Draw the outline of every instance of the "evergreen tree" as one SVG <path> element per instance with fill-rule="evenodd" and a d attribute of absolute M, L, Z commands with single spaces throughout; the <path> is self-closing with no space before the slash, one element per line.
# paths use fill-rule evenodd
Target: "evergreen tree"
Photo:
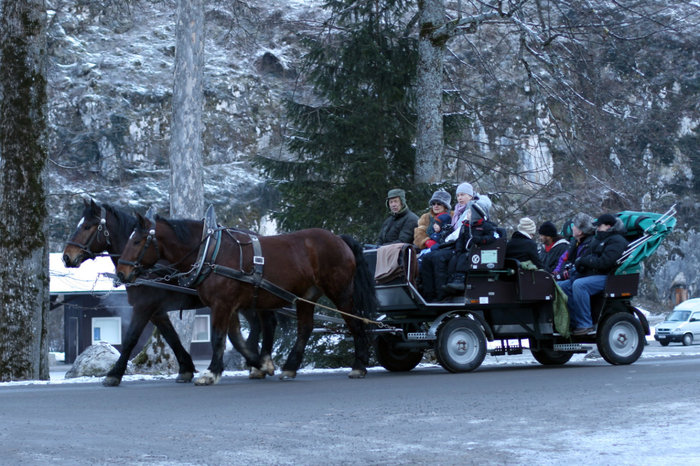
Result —
<path fill-rule="evenodd" d="M 285 102 L 292 129 L 288 139 L 288 147 L 294 156 L 289 160 L 258 159 L 259 166 L 281 193 L 280 210 L 274 214 L 281 228 L 288 231 L 311 227 L 319 227 L 353 235 L 363 241 L 374 241 L 386 214 L 385 199 L 387 190 L 394 187 L 403 187 L 409 191 L 413 182 L 415 122 L 414 98 L 410 93 L 416 70 L 417 49 L 415 39 L 405 34 L 407 13 L 412 4 L 401 0 L 373 1 L 330 0 L 324 5 L 334 13 L 326 35 L 307 39 L 308 51 L 304 59 L 304 77 L 313 87 L 318 103 L 303 102 L 292 97 Z"/>

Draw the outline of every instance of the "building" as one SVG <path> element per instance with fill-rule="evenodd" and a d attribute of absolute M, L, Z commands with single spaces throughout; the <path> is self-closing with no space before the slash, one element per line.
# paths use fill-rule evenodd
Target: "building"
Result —
<path fill-rule="evenodd" d="M 114 287 L 113 280 L 102 274 L 107 273 L 114 274 L 114 265 L 109 257 L 102 256 L 85 262 L 78 268 L 65 268 L 61 253 L 51 253 L 50 258 L 50 280 L 51 312 L 56 317 L 56 312 L 63 316 L 63 325 L 53 325 L 49 333 L 63 333 L 63 349 L 66 363 L 72 363 L 83 350 L 99 341 L 106 341 L 121 351 L 122 335 L 126 334 L 132 313 L 124 286 Z M 190 349 L 191 356 L 196 359 L 207 359 L 211 357 L 210 327 L 210 309 L 197 309 L 193 339 Z M 153 326 L 150 322 L 143 332 L 131 357 L 135 356 L 143 348 L 153 331 Z M 50 341 L 56 341 L 57 335 L 50 335 Z M 61 319 L 51 319 L 56 322 Z"/>

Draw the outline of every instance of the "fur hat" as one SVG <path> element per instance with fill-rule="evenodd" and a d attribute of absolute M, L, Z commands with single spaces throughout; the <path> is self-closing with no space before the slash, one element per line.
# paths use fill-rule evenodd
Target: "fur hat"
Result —
<path fill-rule="evenodd" d="M 580 212 L 573 218 L 572 223 L 573 225 L 586 235 L 590 235 L 595 233 L 595 228 L 593 225 L 593 219 L 590 215 Z"/>
<path fill-rule="evenodd" d="M 554 238 L 558 236 L 557 230 L 555 225 L 551 222 L 549 221 L 545 221 L 539 228 L 538 232 L 540 235 L 547 236 Z"/>
<path fill-rule="evenodd" d="M 447 191 L 443 190 L 439 190 L 434 192 L 429 202 L 429 206 L 433 204 L 434 202 L 438 202 L 444 206 L 447 210 L 451 210 L 451 195 Z"/>
<path fill-rule="evenodd" d="M 435 221 L 438 223 L 442 226 L 449 224 L 450 224 L 452 219 L 449 213 L 445 212 L 435 217 Z"/>
<path fill-rule="evenodd" d="M 400 198 L 402 205 L 402 211 L 403 207 L 407 207 L 405 190 L 399 188 L 395 188 L 388 191 L 385 203 L 388 209 L 389 207 L 389 200 L 396 197 Z"/>
<path fill-rule="evenodd" d="M 606 213 L 601 215 L 600 215 L 593 224 L 594 226 L 598 226 L 603 224 L 608 225 L 612 227 L 615 226 L 616 221 L 616 217 L 610 214 Z"/>
<path fill-rule="evenodd" d="M 473 188 L 471 184 L 466 182 L 463 182 L 457 187 L 456 194 L 465 193 L 472 197 L 474 197 L 475 194 Z"/>
<path fill-rule="evenodd" d="M 532 239 L 533 236 L 536 232 L 536 226 L 535 222 L 531 219 L 527 217 L 522 217 L 517 227 L 517 231 L 523 234 Z"/>

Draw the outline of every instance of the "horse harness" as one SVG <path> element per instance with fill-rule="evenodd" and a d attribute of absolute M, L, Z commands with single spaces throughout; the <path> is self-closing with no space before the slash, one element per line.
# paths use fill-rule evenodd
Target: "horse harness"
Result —
<path fill-rule="evenodd" d="M 298 299 L 296 295 L 267 280 L 263 276 L 265 262 L 259 238 L 255 233 L 222 227 L 208 227 L 205 222 L 197 260 L 190 271 L 179 277 L 179 284 L 184 287 L 192 288 L 200 284 L 212 273 L 253 285 L 254 289 L 254 303 L 257 302 L 259 289 L 262 289 L 292 304 Z M 220 250 L 223 234 L 227 234 L 239 247 L 239 265 L 238 269 L 216 264 L 216 259 Z M 253 247 L 252 269 L 248 272 L 244 270 L 243 257 L 243 249 L 246 245 Z M 241 235 L 245 239 L 238 239 Z"/>
<path fill-rule="evenodd" d="M 78 247 L 82 251 L 87 254 L 89 258 L 93 259 L 97 256 L 89 249 L 93 242 L 96 240 L 100 233 L 104 235 L 107 246 L 111 246 L 110 234 L 106 226 L 106 209 L 100 204 L 100 220 L 97 228 L 93 231 L 85 244 L 78 243 L 73 241 L 67 241 L 66 244 Z"/>

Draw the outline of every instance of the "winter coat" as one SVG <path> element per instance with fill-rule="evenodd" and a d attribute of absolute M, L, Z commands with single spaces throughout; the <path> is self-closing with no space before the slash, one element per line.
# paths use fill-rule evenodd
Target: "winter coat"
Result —
<path fill-rule="evenodd" d="M 569 243 L 565 238 L 561 238 L 552 244 L 549 248 L 545 247 L 542 250 L 539 254 L 540 261 L 542 262 L 542 268 L 551 273 L 557 266 L 560 258 L 569 248 Z"/>
<path fill-rule="evenodd" d="M 518 231 L 515 231 L 512 236 L 511 239 L 507 242 L 505 256 L 507 258 L 518 260 L 520 262 L 531 261 L 538 269 L 543 268 L 543 266 L 539 258 L 535 241 Z"/>
<path fill-rule="evenodd" d="M 602 275 L 606 275 L 615 270 L 617 266 L 616 262 L 622 255 L 628 244 L 627 240 L 622 235 L 619 231 L 611 230 L 605 231 L 598 231 L 592 239 L 587 253 L 574 260 L 578 276 Z"/>
<path fill-rule="evenodd" d="M 411 211 L 406 207 L 400 211 L 388 217 L 384 222 L 379 233 L 378 245 L 397 243 L 413 243 L 414 228 L 416 228 L 418 219 L 417 215 Z"/>
<path fill-rule="evenodd" d="M 555 275 L 562 274 L 567 268 L 571 268 L 574 264 L 576 259 L 581 256 L 586 254 L 593 238 L 593 236 L 586 236 L 579 242 L 575 241 L 570 244 L 569 248 L 560 258 L 556 268 L 551 272 Z"/>
<path fill-rule="evenodd" d="M 427 247 L 426 242 L 431 239 L 431 234 L 434 233 L 433 225 L 435 224 L 435 216 L 431 210 L 425 213 L 418 219 L 417 226 L 414 230 L 413 237 L 413 243 L 420 249 L 424 249 Z M 444 225 L 439 234 L 443 240 L 437 242 L 444 242 L 444 238 L 453 230 L 448 230 L 449 225 Z"/>
<path fill-rule="evenodd" d="M 499 238 L 500 236 L 498 229 L 495 224 L 487 220 L 480 219 L 470 224 L 469 222 L 465 222 L 462 227 L 458 238 L 455 244 L 455 251 L 458 253 L 466 251 L 471 245 L 480 245 L 478 246 L 489 244 Z"/>

